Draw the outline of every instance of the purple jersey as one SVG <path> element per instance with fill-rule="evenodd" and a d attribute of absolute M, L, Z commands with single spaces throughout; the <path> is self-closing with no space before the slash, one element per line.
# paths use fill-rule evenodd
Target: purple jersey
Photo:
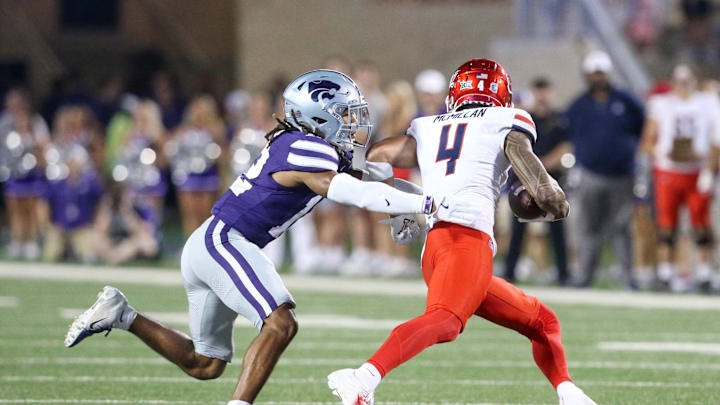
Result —
<path fill-rule="evenodd" d="M 338 151 L 322 138 L 297 131 L 283 133 L 264 148 L 251 167 L 244 173 L 240 175 L 213 207 L 212 214 L 231 226 L 252 242 L 262 248 L 268 243 L 278 237 L 296 221 L 309 212 L 322 198 L 304 185 L 293 187 L 286 187 L 279 184 L 271 177 L 273 173 L 285 171 L 297 171 L 312 172 L 335 171 L 340 172 L 349 170 L 351 159 L 350 153 L 339 156 Z"/>

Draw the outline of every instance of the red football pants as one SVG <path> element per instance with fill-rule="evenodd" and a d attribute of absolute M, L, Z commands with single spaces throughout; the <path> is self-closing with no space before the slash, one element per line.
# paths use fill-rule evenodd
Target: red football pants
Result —
<path fill-rule="evenodd" d="M 551 310 L 534 297 L 528 296 L 518 288 L 492 275 L 492 257 L 491 238 L 483 232 L 455 224 L 439 223 L 428 234 L 422 262 L 423 275 L 428 288 L 426 310 L 424 314 L 396 327 L 382 346 L 368 361 L 378 369 L 383 376 L 431 345 L 454 340 L 463 329 L 468 319 L 474 314 L 523 334 L 531 340 L 535 362 L 551 383 L 555 386 L 570 379 L 562 343 L 559 321 Z"/>

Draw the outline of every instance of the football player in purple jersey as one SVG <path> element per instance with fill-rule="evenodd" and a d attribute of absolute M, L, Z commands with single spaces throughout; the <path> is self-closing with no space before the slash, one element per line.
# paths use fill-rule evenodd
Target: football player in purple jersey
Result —
<path fill-rule="evenodd" d="M 331 70 L 316 70 L 302 75 L 291 82 L 283 93 L 285 118 L 267 136 L 268 142 L 251 167 L 240 175 L 214 206 L 210 216 L 188 239 L 182 252 L 181 271 L 189 303 L 190 337 L 150 319 L 135 311 L 118 289 L 108 286 L 99 293 L 97 302 L 72 323 L 64 344 L 70 348 L 92 334 L 117 328 L 128 330 L 189 375 L 199 379 L 210 379 L 219 377 L 233 356 L 232 325 L 238 314 L 251 321 L 260 331 L 245 352 L 242 372 L 229 405 L 251 404 L 268 378 L 281 354 L 294 336 L 298 327 L 294 312 L 295 303 L 271 261 L 260 250 L 309 212 L 323 198 L 369 210 L 389 214 L 412 213 L 430 215 L 439 220 L 454 218 L 473 218 L 474 207 L 456 201 L 452 196 L 441 196 L 437 206 L 432 196 L 406 193 L 379 182 L 364 182 L 351 175 L 351 149 L 368 145 L 371 129 L 368 108 L 357 86 L 347 75 Z"/>

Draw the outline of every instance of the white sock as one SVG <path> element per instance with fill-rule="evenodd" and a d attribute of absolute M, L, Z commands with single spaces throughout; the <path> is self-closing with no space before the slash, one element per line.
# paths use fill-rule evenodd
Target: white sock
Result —
<path fill-rule="evenodd" d="M 127 305 L 119 319 L 113 325 L 114 328 L 120 328 L 118 329 L 128 330 L 131 325 L 134 321 L 137 315 L 136 311 L 131 305 Z"/>
<path fill-rule="evenodd" d="M 251 405 L 251 403 L 249 402 L 238 400 L 232 400 L 228 402 L 228 405 Z"/>
<path fill-rule="evenodd" d="M 564 381 L 558 385 L 556 389 L 559 397 L 563 397 L 571 392 L 575 391 L 577 388 L 573 382 L 569 381 Z"/>
<path fill-rule="evenodd" d="M 376 368 L 376 367 L 369 363 L 365 363 L 353 373 L 370 391 L 374 391 L 379 384 L 382 378 L 381 374 Z"/>

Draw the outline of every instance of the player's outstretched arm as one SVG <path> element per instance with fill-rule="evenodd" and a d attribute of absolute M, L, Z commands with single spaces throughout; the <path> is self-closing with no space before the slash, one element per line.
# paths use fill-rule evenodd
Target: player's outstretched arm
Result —
<path fill-rule="evenodd" d="M 531 143 L 527 135 L 519 131 L 511 131 L 506 137 L 504 150 L 515 172 L 522 183 L 541 209 L 553 215 L 557 219 L 565 218 L 569 211 L 569 205 L 562 190 L 555 179 L 549 175 L 539 159 L 533 152 Z"/>
<path fill-rule="evenodd" d="M 371 181 L 363 182 L 346 173 L 339 174 L 334 171 L 314 172 L 292 171 L 273 173 L 273 178 L 280 184 L 290 187 L 305 185 L 317 194 L 339 203 L 382 213 L 395 214 L 430 214 L 436 210 L 431 196 L 419 195 L 400 191 L 384 183 Z"/>
<path fill-rule="evenodd" d="M 381 141 L 371 146 L 366 155 L 366 168 L 369 180 L 376 180 L 380 181 L 388 179 L 392 177 L 392 168 L 412 169 L 418 167 L 417 158 L 417 145 L 415 139 L 411 136 L 401 135 L 391 137 Z"/>

